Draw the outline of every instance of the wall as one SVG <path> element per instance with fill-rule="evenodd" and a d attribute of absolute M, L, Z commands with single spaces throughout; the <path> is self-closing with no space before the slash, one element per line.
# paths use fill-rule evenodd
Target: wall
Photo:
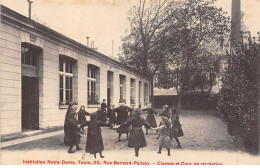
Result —
<path fill-rule="evenodd" d="M 131 78 L 135 79 L 136 97 L 135 96 L 136 107 L 138 107 L 138 88 L 139 81 L 142 81 L 141 92 L 142 97 L 141 102 L 142 108 L 144 104 L 143 85 L 150 82 L 148 80 L 143 78 L 139 75 L 122 68 L 117 67 L 99 59 L 89 53 L 83 53 L 73 48 L 71 44 L 69 44 L 58 42 L 52 39 L 49 39 L 44 36 L 19 27 L 14 28 L 13 26 L 1 23 L 0 40 L 0 100 L 0 135 L 18 133 L 22 131 L 21 126 L 21 73 L 22 69 L 21 64 L 21 46 L 22 42 L 30 43 L 41 48 L 43 52 L 39 59 L 38 75 L 39 77 L 39 125 L 40 129 L 56 126 L 63 126 L 66 109 L 61 109 L 59 105 L 59 55 L 64 55 L 75 59 L 77 62 L 74 73 L 75 82 L 74 85 L 74 99 L 78 102 L 79 106 L 84 104 L 87 108 L 87 111 L 92 112 L 97 110 L 100 105 L 93 107 L 88 106 L 87 102 L 87 67 L 89 63 L 98 66 L 100 69 L 100 87 L 99 85 L 100 103 L 103 99 L 107 99 L 107 70 L 113 72 L 113 87 L 112 91 L 113 98 L 112 102 L 115 106 L 119 105 L 120 92 L 119 91 L 119 75 L 121 74 L 126 76 L 126 104 L 130 107 L 130 80 Z M 30 39 L 30 34 L 36 36 L 35 40 Z"/>

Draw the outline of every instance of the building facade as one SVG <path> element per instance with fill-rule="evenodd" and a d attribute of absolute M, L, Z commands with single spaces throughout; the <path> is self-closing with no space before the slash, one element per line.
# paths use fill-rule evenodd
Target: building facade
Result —
<path fill-rule="evenodd" d="M 107 104 L 119 105 L 119 100 L 124 99 L 127 105 L 137 107 L 140 105 L 143 107 L 149 103 L 150 89 L 150 81 L 148 77 L 130 68 L 126 67 L 117 61 L 98 52 L 38 23 L 4 6 L 1 6 L 0 55 L 0 134 L 5 135 L 21 133 L 25 130 L 32 129 L 45 129 L 51 127 L 63 125 L 68 102 L 73 101 L 80 106 L 85 105 L 87 111 L 91 112 L 96 111 L 103 99 L 107 99 Z"/>

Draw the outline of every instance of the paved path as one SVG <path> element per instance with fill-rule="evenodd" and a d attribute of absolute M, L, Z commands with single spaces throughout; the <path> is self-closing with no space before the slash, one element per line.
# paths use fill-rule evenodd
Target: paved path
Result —
<path fill-rule="evenodd" d="M 24 138 L 18 139 L 13 140 L 4 142 L 0 142 L 0 147 L 3 148 L 15 145 L 18 145 L 23 143 L 27 143 L 33 141 L 41 140 L 42 139 L 51 137 L 63 134 L 64 132 L 64 130 L 60 130 L 62 131 L 57 131 L 43 134 L 32 136 Z"/>

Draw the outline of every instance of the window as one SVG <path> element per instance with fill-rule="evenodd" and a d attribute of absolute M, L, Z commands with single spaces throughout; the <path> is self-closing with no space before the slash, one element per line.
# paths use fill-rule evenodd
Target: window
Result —
<path fill-rule="evenodd" d="M 126 86 L 125 88 L 126 81 L 126 77 L 124 75 L 120 75 L 120 100 L 125 100 L 125 96 L 126 92 L 125 94 L 126 90 L 125 92 Z"/>
<path fill-rule="evenodd" d="M 41 53 L 39 48 L 35 47 L 34 46 L 23 43 L 21 47 L 21 63 L 24 64 L 32 66 L 38 66 L 38 57 L 40 53 Z"/>
<path fill-rule="evenodd" d="M 135 104 L 135 92 L 136 94 L 135 89 L 135 79 L 132 79 L 131 77 L 130 82 L 130 102 L 131 104 Z"/>
<path fill-rule="evenodd" d="M 149 102 L 149 90 L 148 85 L 146 82 L 144 85 L 144 103 L 146 106 Z"/>
<path fill-rule="evenodd" d="M 63 56 L 60 56 L 59 65 L 59 71 L 60 79 L 59 77 L 60 83 L 60 104 L 64 105 L 65 103 L 66 105 L 70 102 L 73 101 L 73 66 L 75 63 L 75 61 L 71 59 L 67 58 Z"/>
<path fill-rule="evenodd" d="M 141 104 L 141 86 L 142 82 L 140 81 L 139 82 L 138 96 L 138 100 L 140 106 Z"/>
<path fill-rule="evenodd" d="M 88 65 L 88 104 L 100 104 L 99 99 L 98 88 L 97 90 L 98 80 L 99 68 L 93 65 Z"/>

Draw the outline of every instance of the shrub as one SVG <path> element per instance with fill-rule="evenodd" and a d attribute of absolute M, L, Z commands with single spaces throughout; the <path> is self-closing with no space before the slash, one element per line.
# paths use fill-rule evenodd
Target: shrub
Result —
<path fill-rule="evenodd" d="M 223 75 L 222 81 L 223 85 L 218 98 L 218 108 L 221 115 L 226 122 L 228 127 L 228 131 L 231 135 L 235 137 L 235 141 L 239 143 L 241 148 L 246 151 L 252 153 L 259 153 L 259 103 L 260 105 L 259 96 L 259 76 L 259 62 L 260 56 L 259 52 L 260 48 L 258 43 L 249 39 L 249 43 L 246 45 L 241 45 L 235 49 L 235 54 L 231 55 L 232 56 L 228 55 L 228 64 Z"/>

